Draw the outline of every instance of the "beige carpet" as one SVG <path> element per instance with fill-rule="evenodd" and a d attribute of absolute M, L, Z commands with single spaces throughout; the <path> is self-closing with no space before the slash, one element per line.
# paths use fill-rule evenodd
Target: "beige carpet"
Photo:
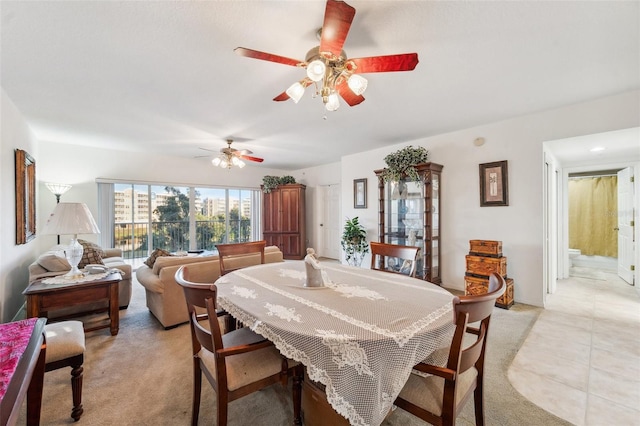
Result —
<path fill-rule="evenodd" d="M 143 288 L 134 280 L 133 298 L 128 310 L 121 311 L 120 332 L 116 337 L 110 336 L 108 329 L 87 333 L 83 398 L 84 413 L 78 424 L 91 425 L 190 425 L 192 390 L 192 366 L 190 356 L 190 334 L 187 324 L 165 331 L 146 308 Z M 495 309 L 492 319 L 487 355 L 487 369 L 485 381 L 486 425 L 564 425 L 568 424 L 524 399 L 510 384 L 507 378 L 507 369 L 540 312 L 539 308 L 516 304 L 511 310 Z M 292 421 L 291 390 L 276 385 L 229 404 L 229 426 L 258 426 L 289 425 Z M 73 423 L 70 414 L 72 404 L 69 368 L 46 373 L 41 425 L 60 425 Z M 200 425 L 215 425 L 214 393 L 204 378 L 200 418 Z M 390 426 L 426 424 L 402 410 L 397 408 L 384 425 Z M 474 424 L 473 404 L 469 402 L 457 422 L 462 425 Z M 22 407 L 22 412 L 18 424 L 25 424 L 26 407 Z"/>

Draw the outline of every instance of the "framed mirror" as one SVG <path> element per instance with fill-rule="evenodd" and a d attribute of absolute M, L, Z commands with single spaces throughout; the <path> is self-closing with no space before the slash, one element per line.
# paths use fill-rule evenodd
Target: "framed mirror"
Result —
<path fill-rule="evenodd" d="M 36 234 L 36 217 L 35 194 L 36 183 L 35 160 L 25 151 L 16 148 L 15 153 L 15 177 L 16 189 L 15 193 L 16 205 L 16 245 L 24 244 L 35 238 Z"/>

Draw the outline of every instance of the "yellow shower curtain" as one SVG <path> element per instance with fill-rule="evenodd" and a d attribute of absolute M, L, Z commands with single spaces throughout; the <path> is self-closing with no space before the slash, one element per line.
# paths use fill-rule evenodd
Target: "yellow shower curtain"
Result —
<path fill-rule="evenodd" d="M 580 249 L 583 255 L 596 255 L 613 257 L 617 258 L 617 233 L 614 229 L 617 225 L 617 176 L 603 176 L 601 177 L 592 177 L 570 178 L 568 187 L 569 203 L 569 248 Z"/>

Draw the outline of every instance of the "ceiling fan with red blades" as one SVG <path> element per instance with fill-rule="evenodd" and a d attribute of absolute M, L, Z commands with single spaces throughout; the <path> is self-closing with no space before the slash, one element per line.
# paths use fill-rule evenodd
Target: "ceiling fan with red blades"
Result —
<path fill-rule="evenodd" d="M 220 155 L 212 160 L 212 165 L 229 169 L 234 166 L 242 168 L 246 165 L 243 160 L 251 161 L 260 163 L 265 160 L 262 158 L 251 156 L 253 152 L 246 149 L 238 150 L 231 147 L 233 140 L 231 139 L 227 139 L 228 146 L 220 149 Z M 199 148 L 208 151 L 213 151 L 206 148 Z"/>
<path fill-rule="evenodd" d="M 362 94 L 367 86 L 367 80 L 359 74 L 381 72 L 412 71 L 418 63 L 418 53 L 411 53 L 348 59 L 343 47 L 355 14 L 355 9 L 343 1 L 335 0 L 327 0 L 323 26 L 319 31 L 320 37 L 320 45 L 309 50 L 304 61 L 294 59 L 241 47 L 233 50 L 241 56 L 305 68 L 307 73 L 306 77 L 290 86 L 286 91 L 275 97 L 273 101 L 284 101 L 290 98 L 296 103 L 300 100 L 306 87 L 315 84 L 317 95 L 321 96 L 327 110 L 334 111 L 339 107 L 339 94 L 349 106 L 356 106 L 365 100 Z"/>

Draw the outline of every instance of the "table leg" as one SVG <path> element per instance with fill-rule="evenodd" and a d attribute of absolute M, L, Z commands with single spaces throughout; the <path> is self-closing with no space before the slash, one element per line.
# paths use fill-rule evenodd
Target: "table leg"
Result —
<path fill-rule="evenodd" d="M 118 298 L 119 294 L 119 282 L 117 281 L 114 283 L 110 284 L 109 288 L 110 292 L 109 312 L 110 320 L 110 331 L 112 336 L 117 335 L 119 330 L 119 302 Z"/>
<path fill-rule="evenodd" d="M 33 318 L 38 317 L 40 316 L 39 307 L 40 303 L 39 296 L 36 294 L 32 295 L 28 295 L 26 299 L 27 299 L 27 304 L 26 308 L 27 318 Z"/>
<path fill-rule="evenodd" d="M 27 393 L 27 426 L 38 426 L 40 422 L 43 388 L 44 374 L 45 370 L 46 342 L 43 342 L 36 365 L 31 378 Z"/>

